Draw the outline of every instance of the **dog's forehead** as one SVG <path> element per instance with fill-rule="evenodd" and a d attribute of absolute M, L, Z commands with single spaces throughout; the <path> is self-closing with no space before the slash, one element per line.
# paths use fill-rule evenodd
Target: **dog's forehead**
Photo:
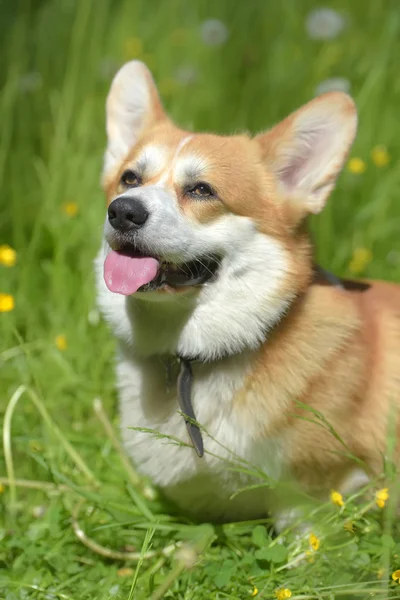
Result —
<path fill-rule="evenodd" d="M 143 139 L 134 159 L 136 167 L 145 172 L 147 177 L 151 178 L 168 175 L 177 184 L 182 184 L 189 180 L 196 180 L 214 175 L 231 169 L 236 170 L 243 168 L 243 163 L 247 161 L 252 153 L 252 143 L 246 136 L 236 136 L 226 137 L 210 134 L 194 134 L 187 132 L 180 132 L 180 135 L 166 135 L 160 134 Z"/>
<path fill-rule="evenodd" d="M 166 172 L 170 174 L 174 173 L 174 179 L 181 178 L 185 171 L 194 169 L 196 161 L 196 157 L 184 152 L 189 143 L 193 139 L 193 134 L 182 135 L 180 139 L 164 140 L 153 139 L 142 145 L 135 159 L 136 168 L 145 173 L 147 178 L 159 176 Z"/>

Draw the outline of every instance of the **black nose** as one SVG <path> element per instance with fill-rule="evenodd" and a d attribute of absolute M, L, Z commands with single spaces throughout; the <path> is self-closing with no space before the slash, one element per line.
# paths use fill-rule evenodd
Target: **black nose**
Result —
<path fill-rule="evenodd" d="M 140 200 L 126 196 L 122 196 L 112 201 L 108 208 L 108 218 L 112 227 L 120 231 L 128 231 L 133 229 L 137 229 L 143 226 L 149 215 L 149 214 L 144 205 Z"/>

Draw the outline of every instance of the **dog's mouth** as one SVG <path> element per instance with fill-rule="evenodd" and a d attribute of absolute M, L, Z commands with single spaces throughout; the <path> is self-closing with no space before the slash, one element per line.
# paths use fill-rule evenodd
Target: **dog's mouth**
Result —
<path fill-rule="evenodd" d="M 175 289 L 184 287 L 199 286 L 215 278 L 220 262 L 216 256 L 210 257 L 201 257 L 185 263 L 177 264 L 166 262 L 159 258 L 145 255 L 128 247 L 117 251 L 113 250 L 107 255 L 104 265 L 104 279 L 109 291 L 125 295 L 131 295 L 138 291 L 142 292 L 153 291 L 170 288 Z"/>

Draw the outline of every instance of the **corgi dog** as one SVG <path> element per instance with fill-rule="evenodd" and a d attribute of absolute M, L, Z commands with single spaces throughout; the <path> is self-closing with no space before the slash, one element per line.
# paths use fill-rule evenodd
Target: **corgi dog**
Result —
<path fill-rule="evenodd" d="M 342 92 L 331 92 L 317 97 L 262 134 L 225 136 L 185 131 L 176 126 L 165 113 L 151 75 L 144 64 L 132 60 L 116 73 L 107 100 L 107 142 L 102 180 L 107 200 L 103 243 L 96 260 L 98 304 L 117 340 L 116 368 L 123 442 L 139 473 L 148 477 L 181 511 L 197 519 L 219 521 L 259 518 L 271 512 L 279 524 L 285 522 L 285 510 L 274 499 L 270 486 L 257 483 L 292 481 L 308 495 L 326 499 L 333 488 L 346 494 L 382 472 L 390 423 L 400 403 L 400 286 L 382 282 L 343 282 L 337 285 L 315 265 L 311 240 L 307 228 L 307 216 L 322 211 L 356 135 L 357 113 L 353 100 Z"/>

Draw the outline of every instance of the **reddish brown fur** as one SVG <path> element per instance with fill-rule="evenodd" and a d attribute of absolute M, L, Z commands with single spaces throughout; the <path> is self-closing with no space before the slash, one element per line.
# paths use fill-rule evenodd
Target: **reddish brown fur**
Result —
<path fill-rule="evenodd" d="M 255 412 L 266 424 L 265 436 L 284 435 L 292 474 L 306 487 L 314 492 L 321 488 L 338 487 L 347 474 L 357 464 L 347 456 L 350 452 L 363 461 L 370 472 L 377 474 L 383 471 L 383 460 L 387 450 L 388 422 L 391 408 L 399 410 L 400 406 L 400 286 L 381 282 L 373 282 L 366 291 L 348 291 L 316 284 L 310 286 L 258 354 L 258 361 L 236 400 L 239 410 Z M 347 447 L 337 441 L 327 428 L 306 421 L 299 417 L 314 418 L 312 413 L 299 407 L 297 400 L 318 411 L 341 437 Z"/>

